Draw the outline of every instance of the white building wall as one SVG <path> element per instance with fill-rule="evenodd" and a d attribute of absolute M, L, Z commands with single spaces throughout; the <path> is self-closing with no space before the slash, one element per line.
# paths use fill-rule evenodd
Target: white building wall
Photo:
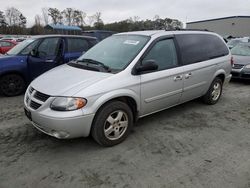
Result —
<path fill-rule="evenodd" d="M 187 29 L 205 29 L 216 32 L 217 33 L 223 36 L 230 35 L 237 37 L 241 37 L 250 36 L 250 17 L 235 17 L 233 18 L 229 18 L 213 20 L 202 21 L 200 22 L 187 23 Z"/>

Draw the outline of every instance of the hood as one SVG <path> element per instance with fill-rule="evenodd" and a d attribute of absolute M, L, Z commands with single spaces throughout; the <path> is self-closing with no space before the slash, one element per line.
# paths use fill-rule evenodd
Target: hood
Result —
<path fill-rule="evenodd" d="M 0 62 L 7 61 L 18 58 L 16 56 L 12 56 L 1 54 L 0 57 Z"/>
<path fill-rule="evenodd" d="M 34 80 L 31 84 L 32 87 L 37 90 L 48 95 L 55 96 L 72 96 L 81 90 L 86 88 L 91 85 L 107 78 L 113 75 L 114 74 L 109 73 L 105 73 L 93 71 L 72 67 L 68 65 L 62 65 L 47 72 L 43 74 Z"/>
<path fill-rule="evenodd" d="M 244 65 L 250 64 L 250 56 L 245 56 L 233 55 L 234 61 L 235 64 L 239 64 Z"/>

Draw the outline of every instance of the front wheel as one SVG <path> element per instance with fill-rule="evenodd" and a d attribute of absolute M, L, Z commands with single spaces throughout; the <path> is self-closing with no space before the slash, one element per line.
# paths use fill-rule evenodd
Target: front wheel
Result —
<path fill-rule="evenodd" d="M 107 146 L 112 146 L 121 143 L 128 135 L 133 125 L 133 116 L 132 112 L 130 108 L 126 103 L 118 101 L 114 101 L 107 104 L 100 109 L 97 113 L 93 123 L 91 132 L 92 136 L 100 145 Z"/>
<path fill-rule="evenodd" d="M 15 74 L 9 74 L 1 77 L 0 82 L 0 92 L 6 96 L 12 97 L 10 96 L 15 96 L 19 95 L 24 92 L 25 88 L 25 82 L 23 78 L 19 75 Z"/>
<path fill-rule="evenodd" d="M 206 94 L 202 97 L 203 102 L 210 105 L 216 104 L 219 100 L 221 96 L 222 92 L 222 80 L 218 77 L 214 79 L 209 89 Z"/>

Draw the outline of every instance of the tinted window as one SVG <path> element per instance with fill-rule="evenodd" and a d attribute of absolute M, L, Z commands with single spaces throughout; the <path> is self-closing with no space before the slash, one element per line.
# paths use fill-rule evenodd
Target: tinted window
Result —
<path fill-rule="evenodd" d="M 174 39 L 166 39 L 168 40 L 163 40 L 156 43 L 149 52 L 143 60 L 142 64 L 146 62 L 144 61 L 150 60 L 154 60 L 158 65 L 158 70 L 161 70 L 173 67 L 176 67 L 178 63 L 177 58 L 175 46 L 173 40 Z"/>
<path fill-rule="evenodd" d="M 43 40 L 41 44 L 40 44 L 38 48 L 38 52 L 40 57 L 51 56 L 56 56 L 58 51 L 60 38 L 47 38 Z"/>
<path fill-rule="evenodd" d="M 87 40 L 86 39 L 76 38 L 69 38 L 67 39 L 68 43 L 68 52 L 83 52 L 88 50 L 89 49 L 89 45 Z"/>
<path fill-rule="evenodd" d="M 229 54 L 228 48 L 226 46 L 223 42 L 219 37 L 213 35 L 203 34 L 187 34 L 183 35 L 176 35 L 176 38 L 180 48 L 182 59 L 183 64 L 189 64 L 203 61 L 211 59 L 218 57 L 224 56 Z"/>

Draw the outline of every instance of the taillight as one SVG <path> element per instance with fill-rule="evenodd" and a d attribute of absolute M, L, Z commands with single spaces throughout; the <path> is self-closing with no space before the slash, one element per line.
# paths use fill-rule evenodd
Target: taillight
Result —
<path fill-rule="evenodd" d="M 234 60 L 232 56 L 231 58 L 231 66 L 233 66 L 234 62 Z"/>

